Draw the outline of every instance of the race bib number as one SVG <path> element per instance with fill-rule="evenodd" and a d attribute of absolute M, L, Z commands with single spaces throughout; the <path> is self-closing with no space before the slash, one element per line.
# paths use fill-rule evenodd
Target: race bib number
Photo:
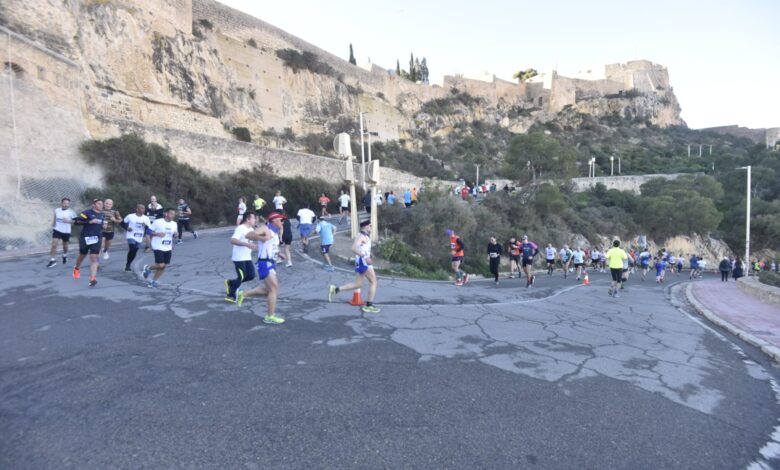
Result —
<path fill-rule="evenodd" d="M 143 236 L 143 232 L 134 232 L 132 235 L 133 237 L 137 239 L 141 239 Z"/>
<path fill-rule="evenodd" d="M 95 244 L 99 242 L 100 237 L 96 236 L 87 236 L 89 237 L 85 237 L 85 242 L 87 245 L 91 245 Z"/>
<path fill-rule="evenodd" d="M 164 245 L 171 245 L 172 241 L 173 240 L 163 240 L 162 243 Z"/>
<path fill-rule="evenodd" d="M 498 253 L 492 252 L 489 255 L 490 258 L 496 258 L 498 257 Z"/>

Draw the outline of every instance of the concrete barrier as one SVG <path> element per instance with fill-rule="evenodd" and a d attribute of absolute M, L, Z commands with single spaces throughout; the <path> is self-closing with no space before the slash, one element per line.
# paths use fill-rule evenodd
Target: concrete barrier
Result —
<path fill-rule="evenodd" d="M 780 288 L 761 283 L 756 277 L 743 277 L 738 279 L 737 286 L 743 291 L 758 298 L 767 303 L 780 307 Z"/>

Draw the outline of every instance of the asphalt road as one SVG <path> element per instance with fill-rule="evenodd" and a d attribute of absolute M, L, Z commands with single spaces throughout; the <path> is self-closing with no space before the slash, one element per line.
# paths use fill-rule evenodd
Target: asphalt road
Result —
<path fill-rule="evenodd" d="M 247 300 L 242 310 L 224 301 L 223 278 L 234 277 L 227 232 L 218 232 L 178 246 L 159 290 L 147 289 L 137 274 L 150 255 L 139 254 L 134 273 L 124 273 L 122 246 L 102 267 L 97 288 L 88 288 L 86 276 L 74 281 L 67 266 L 45 269 L 46 256 L 0 262 L 0 469 L 204 468 L 259 469 L 276 468 L 649 468 L 722 469 L 776 467 L 779 406 L 776 370 L 765 357 L 690 315 L 674 290 L 632 280 L 621 300 L 607 297 L 607 274 L 592 274 L 590 286 L 542 273 L 531 290 L 516 280 L 474 281 L 460 288 L 448 283 L 381 279 L 376 302 L 383 310 L 379 315 L 361 314 L 345 293 L 329 305 L 325 286 L 353 278 L 348 268 L 330 274 L 297 253 L 293 268 L 280 267 L 281 298 L 277 312 L 289 320 L 282 326 L 263 325 L 264 301 Z"/>

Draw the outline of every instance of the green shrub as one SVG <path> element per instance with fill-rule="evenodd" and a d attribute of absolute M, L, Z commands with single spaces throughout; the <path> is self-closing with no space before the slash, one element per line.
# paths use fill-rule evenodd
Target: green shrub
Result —
<path fill-rule="evenodd" d="M 90 188 L 85 193 L 85 201 L 95 197 L 111 197 L 122 214 L 132 211 L 136 203 L 146 203 L 153 193 L 164 207 L 173 206 L 180 197 L 188 201 L 193 210 L 193 218 L 197 224 L 214 226 L 234 223 L 237 203 L 239 196 L 245 196 L 249 206 L 255 194 L 260 194 L 269 204 L 275 191 L 280 190 L 287 200 L 286 210 L 292 215 L 305 205 L 315 206 L 320 193 L 324 192 L 333 198 L 341 189 L 336 185 L 319 179 L 287 178 L 278 178 L 270 167 L 260 166 L 235 172 L 225 172 L 215 176 L 206 175 L 189 165 L 179 162 L 164 148 L 155 144 L 148 144 L 136 135 L 125 135 L 121 137 L 100 141 L 86 141 L 80 148 L 86 162 L 103 168 L 105 176 L 105 186 L 101 188 Z"/>
<path fill-rule="evenodd" d="M 761 271 L 759 274 L 759 281 L 765 284 L 776 287 L 780 287 L 780 274 L 775 273 L 770 271 Z"/>
<path fill-rule="evenodd" d="M 284 62 L 285 66 L 289 67 L 296 73 L 301 70 L 307 70 L 313 73 L 329 76 L 339 79 L 341 78 L 335 69 L 328 64 L 323 62 L 314 54 L 308 51 L 300 52 L 294 49 L 287 48 L 277 50 L 276 55 Z"/>
<path fill-rule="evenodd" d="M 232 130 L 233 135 L 239 140 L 245 142 L 251 142 L 251 134 L 249 130 L 245 127 L 234 127 Z"/>

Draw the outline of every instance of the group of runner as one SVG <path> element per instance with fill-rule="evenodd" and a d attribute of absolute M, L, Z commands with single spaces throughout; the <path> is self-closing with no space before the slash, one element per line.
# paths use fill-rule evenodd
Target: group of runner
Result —
<path fill-rule="evenodd" d="M 58 244 L 62 244 L 62 264 L 66 265 L 68 261 L 69 245 L 72 225 L 82 226 L 78 239 L 79 251 L 72 273 L 73 279 L 80 279 L 82 262 L 89 256 L 89 286 L 94 287 L 97 283 L 97 273 L 99 269 L 99 257 L 102 252 L 103 261 L 110 258 L 109 251 L 115 235 L 115 226 L 120 225 L 125 228 L 128 251 L 124 271 L 131 271 L 131 264 L 135 258 L 140 247 L 145 244 L 145 251 L 153 250 L 155 261 L 153 265 L 144 267 L 144 277 L 148 278 L 150 271 L 156 271 L 155 276 L 149 283 L 149 287 L 157 287 L 157 281 L 170 261 L 174 237 L 180 244 L 183 231 L 190 231 L 195 239 L 199 235 L 190 227 L 190 218 L 192 211 L 183 199 L 179 199 L 177 208 L 163 208 L 157 201 L 156 196 L 151 196 L 148 206 L 138 204 L 134 213 L 123 218 L 118 210 L 114 210 L 112 199 L 93 199 L 90 208 L 77 214 L 70 206 L 71 202 L 69 198 L 62 198 L 60 208 L 55 208 L 50 256 L 47 268 L 54 268 L 57 264 L 56 255 Z"/>
<path fill-rule="evenodd" d="M 128 247 L 125 271 L 131 271 L 131 265 L 142 245 L 154 252 L 154 263 L 143 266 L 142 275 L 152 289 L 158 287 L 157 282 L 170 264 L 174 243 L 180 243 L 184 232 L 189 230 L 197 240 L 198 235 L 190 226 L 192 211 L 183 199 L 179 199 L 177 208 L 164 208 L 153 195 L 148 205 L 137 204 L 134 213 L 122 218 L 110 199 L 94 199 L 90 208 L 76 214 L 70 207 L 71 201 L 64 197 L 55 212 L 49 269 L 58 264 L 55 257 L 58 243 L 62 243 L 62 265 L 67 264 L 71 225 L 83 226 L 79 236 L 79 253 L 73 269 L 73 279 L 79 279 L 82 262 L 88 257 L 90 261 L 89 287 L 96 286 L 100 253 L 107 261 L 116 223 L 125 228 Z M 276 210 L 264 216 L 247 210 L 245 197 L 239 199 L 237 225 L 230 239 L 236 278 L 225 280 L 226 300 L 241 306 L 245 298 L 263 296 L 267 298 L 267 312 L 262 321 L 271 324 L 281 324 L 285 320 L 275 314 L 279 285 L 276 275 L 276 263 L 283 261 L 291 267 L 292 224 L 284 209 L 286 200 L 278 190 L 273 200 Z M 624 251 L 616 239 L 606 252 L 565 245 L 559 250 L 548 243 L 544 250 L 547 275 L 552 276 L 557 266 L 562 268 L 565 279 L 571 272 L 580 280 L 588 267 L 603 272 L 609 269 L 612 279 L 609 294 L 617 297 L 630 273 L 641 268 L 643 281 L 652 265 L 656 271 L 656 282 L 663 283 L 666 270 L 679 275 L 683 268 L 683 255 L 676 257 L 663 249 L 654 257 L 647 249 Z M 501 257 L 505 252 L 509 258 L 509 278 L 525 276 L 527 289 L 535 285 L 534 260 L 540 253 L 539 245 L 525 235 L 520 239 L 513 237 L 501 245 L 494 236 L 489 239 L 487 252 L 490 270 L 498 286 Z M 332 301 L 339 292 L 359 289 L 368 280 L 369 290 L 362 310 L 368 314 L 381 311 L 372 303 L 378 286 L 371 255 L 370 221 L 363 221 L 351 248 L 354 258 L 356 278 L 353 282 L 340 286 L 328 285 L 328 300 Z M 307 204 L 296 215 L 303 251 L 307 252 L 310 238 L 314 232 L 320 235 L 320 249 L 326 271 L 335 271 L 329 254 L 335 238 L 336 227 L 325 218 L 329 216 L 321 194 L 320 199 L 321 213 L 318 217 Z M 470 276 L 462 268 L 467 246 L 453 229 L 447 229 L 452 269 L 457 287 L 467 284 Z M 700 275 L 706 264 L 700 256 L 692 255 L 689 260 L 692 279 Z M 351 209 L 349 196 L 343 190 L 339 197 L 341 222 Z M 241 289 L 242 284 L 256 278 L 264 284 L 248 290 Z M 253 203 L 255 211 L 262 211 L 266 202 L 256 194 Z M 257 252 L 257 261 L 253 261 L 253 252 Z"/>

